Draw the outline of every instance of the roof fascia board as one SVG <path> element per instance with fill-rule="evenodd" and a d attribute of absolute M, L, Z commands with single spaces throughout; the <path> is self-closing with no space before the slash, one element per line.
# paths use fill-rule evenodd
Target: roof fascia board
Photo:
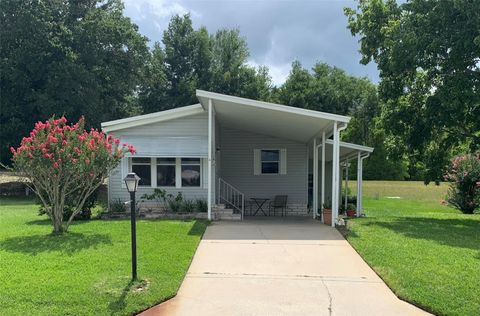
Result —
<path fill-rule="evenodd" d="M 204 111 L 203 107 L 199 103 L 194 105 L 163 111 L 123 119 L 106 122 L 101 123 L 102 130 L 105 132 L 109 132 L 117 130 L 139 126 L 144 125 L 176 119 L 192 115 L 203 113 Z"/>
<path fill-rule="evenodd" d="M 259 108 L 276 111 L 293 114 L 332 120 L 340 122 L 348 123 L 351 118 L 346 116 L 310 110 L 306 109 L 297 108 L 284 105 L 271 103 L 232 96 L 201 90 L 196 90 L 197 97 L 203 97 L 226 102 L 233 102 Z"/>
<path fill-rule="evenodd" d="M 360 145 L 351 143 L 344 142 L 340 141 L 340 146 L 361 151 L 369 152 L 373 152 L 374 148 Z M 327 139 L 326 142 L 328 144 L 333 144 L 333 140 Z"/>

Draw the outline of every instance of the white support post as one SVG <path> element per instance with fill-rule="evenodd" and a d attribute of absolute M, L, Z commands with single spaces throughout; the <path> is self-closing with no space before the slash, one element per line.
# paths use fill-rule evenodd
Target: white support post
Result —
<path fill-rule="evenodd" d="M 210 98 L 208 101 L 208 171 L 207 175 L 208 179 L 207 197 L 208 211 L 208 219 L 212 221 L 212 147 L 212 143 L 213 137 L 212 132 L 213 110 L 212 101 Z"/>
<path fill-rule="evenodd" d="M 339 216 L 340 209 L 343 203 L 342 195 L 343 189 L 343 177 L 344 171 L 342 166 L 340 162 L 339 161 L 338 169 L 339 167 L 338 189 L 339 187 L 338 200 L 339 200 L 338 207 L 338 214 Z"/>
<path fill-rule="evenodd" d="M 323 213 L 323 208 L 325 201 L 325 144 L 326 140 L 325 129 L 322 133 L 322 153 L 321 158 L 322 162 L 321 171 L 321 207 Z M 324 217 L 322 212 L 322 224 L 324 221 Z"/>
<path fill-rule="evenodd" d="M 357 211 L 356 213 L 358 218 L 360 216 L 361 210 L 361 185 L 362 179 L 361 181 L 362 175 L 362 170 L 361 165 L 362 163 L 361 154 L 362 153 L 358 152 L 357 161 L 357 196 L 356 207 Z"/>
<path fill-rule="evenodd" d="M 337 171 L 338 167 L 337 162 L 337 144 L 336 142 L 338 137 L 337 128 L 337 123 L 335 120 L 333 128 L 333 135 L 332 158 L 332 192 L 331 196 L 332 200 L 331 202 L 332 208 L 332 221 L 331 226 L 335 228 L 335 220 L 337 219 L 338 207 L 338 197 L 337 195 L 338 191 L 337 180 L 337 176 L 338 172 Z"/>
<path fill-rule="evenodd" d="M 312 211 L 314 220 L 315 219 L 317 214 L 318 208 L 318 155 L 317 140 L 315 137 L 313 140 L 313 197 L 313 213 Z"/>
<path fill-rule="evenodd" d="M 346 164 L 345 167 L 345 210 L 347 209 L 348 201 L 348 180 L 349 172 L 348 163 L 348 159 L 347 157 L 345 164 Z"/>
<path fill-rule="evenodd" d="M 333 184 L 334 184 L 332 189 L 335 193 L 335 201 L 334 199 L 335 204 L 332 203 L 332 227 L 334 227 L 339 215 L 339 205 L 341 198 L 339 194 L 340 186 L 340 164 L 339 166 L 340 158 L 340 132 L 347 127 L 346 123 L 339 127 L 337 121 L 334 124 L 334 140 L 333 144 L 334 154 L 334 161 L 332 171 L 336 171 L 332 175 Z"/>

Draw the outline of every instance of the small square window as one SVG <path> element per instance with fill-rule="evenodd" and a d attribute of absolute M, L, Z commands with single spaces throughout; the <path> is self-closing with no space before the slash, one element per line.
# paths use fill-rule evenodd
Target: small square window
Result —
<path fill-rule="evenodd" d="M 280 164 L 280 151 L 278 150 L 261 150 L 261 173 L 264 174 L 279 174 Z"/>

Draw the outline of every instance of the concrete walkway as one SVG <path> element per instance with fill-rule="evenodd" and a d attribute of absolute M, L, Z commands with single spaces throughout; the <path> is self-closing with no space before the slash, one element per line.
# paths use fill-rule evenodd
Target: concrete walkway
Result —
<path fill-rule="evenodd" d="M 391 291 L 336 230 L 311 219 L 253 219 L 240 222 L 214 222 L 207 230 L 198 248 L 193 261 L 176 297 L 145 312 L 142 315 L 314 315 L 426 315 L 427 313 L 398 299 Z"/>

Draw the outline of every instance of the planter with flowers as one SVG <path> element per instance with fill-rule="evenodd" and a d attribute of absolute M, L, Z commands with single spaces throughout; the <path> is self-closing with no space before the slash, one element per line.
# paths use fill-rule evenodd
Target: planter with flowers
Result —
<path fill-rule="evenodd" d="M 323 205 L 323 222 L 327 225 L 331 225 L 332 223 L 332 210 L 331 203 L 328 199 Z"/>
<path fill-rule="evenodd" d="M 347 207 L 346 213 L 347 217 L 355 217 L 356 215 L 356 206 L 353 204 L 348 204 Z"/>

